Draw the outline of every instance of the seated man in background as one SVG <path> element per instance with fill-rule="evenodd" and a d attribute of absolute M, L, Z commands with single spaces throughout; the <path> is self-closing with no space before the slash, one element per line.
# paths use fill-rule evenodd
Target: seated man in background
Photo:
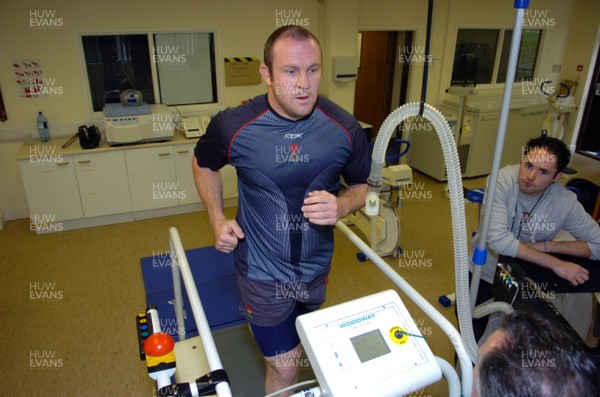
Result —
<path fill-rule="evenodd" d="M 569 335 L 564 328 L 532 313 L 520 311 L 516 311 L 505 317 L 500 328 L 493 333 L 479 349 L 478 360 L 474 370 L 474 380 L 472 396 L 481 397 L 529 397 L 559 396 L 563 397 L 596 396 L 600 395 L 600 374 L 596 366 L 585 352 L 582 346 Z"/>
<path fill-rule="evenodd" d="M 487 261 L 482 270 L 477 305 L 492 298 L 492 286 L 499 254 L 521 259 L 551 270 L 560 277 L 567 280 L 575 286 L 585 283 L 589 277 L 588 270 L 576 264 L 556 258 L 550 254 L 563 254 L 596 260 L 600 259 L 600 227 L 584 209 L 577 199 L 576 195 L 557 183 L 570 160 L 570 153 L 563 141 L 550 137 L 539 137 L 528 141 L 520 165 L 506 166 L 499 171 L 489 228 L 487 243 L 488 251 Z M 487 324 L 487 318 L 474 319 L 474 329 L 476 340 L 480 339 L 484 332 Z M 553 241 L 562 229 L 574 236 L 575 241 Z"/>

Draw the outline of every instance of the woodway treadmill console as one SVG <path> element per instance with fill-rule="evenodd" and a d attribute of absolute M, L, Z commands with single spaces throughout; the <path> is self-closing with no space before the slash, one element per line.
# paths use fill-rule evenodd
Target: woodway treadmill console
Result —
<path fill-rule="evenodd" d="M 382 292 L 299 316 L 296 321 L 297 329 L 322 391 L 322 396 L 338 396 L 349 397 L 358 396 L 389 397 L 407 394 L 441 379 L 441 370 L 424 338 L 396 292 L 392 290 Z"/>

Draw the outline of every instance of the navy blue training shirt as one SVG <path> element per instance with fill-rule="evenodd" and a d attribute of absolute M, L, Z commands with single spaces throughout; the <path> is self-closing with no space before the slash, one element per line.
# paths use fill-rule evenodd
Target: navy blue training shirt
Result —
<path fill-rule="evenodd" d="M 312 113 L 305 118 L 295 121 L 284 118 L 270 108 L 266 95 L 260 95 L 238 107 L 225 110 L 216 115 L 195 148 L 195 155 L 199 166 L 216 171 L 228 163 L 236 168 L 238 178 L 239 202 L 237 221 L 246 235 L 235 251 L 238 271 L 242 276 L 257 280 L 285 282 L 306 282 L 328 272 L 333 249 L 333 227 L 310 224 L 300 211 L 304 200 L 310 191 L 325 190 L 337 196 L 341 186 L 340 174 L 348 185 L 366 183 L 370 168 L 370 152 L 364 131 L 350 114 L 326 98 L 319 97 Z"/>

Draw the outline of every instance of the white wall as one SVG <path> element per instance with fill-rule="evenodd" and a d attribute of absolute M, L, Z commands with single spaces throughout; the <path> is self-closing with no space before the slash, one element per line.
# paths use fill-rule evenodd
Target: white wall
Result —
<path fill-rule="evenodd" d="M 103 32 L 179 30 L 210 28 L 218 29 L 219 40 L 217 44 L 221 57 L 255 56 L 261 60 L 264 41 L 277 26 L 276 10 L 298 10 L 308 22 L 310 30 L 318 29 L 320 4 L 313 0 L 296 1 L 282 0 L 260 1 L 260 7 L 252 6 L 241 0 L 180 0 L 167 2 L 162 0 L 130 1 L 114 0 L 96 1 L 24 0 L 7 6 L 5 1 L 0 14 L 2 41 L 0 45 L 0 81 L 9 118 L 2 126 L 2 130 L 30 126 L 38 110 L 43 109 L 53 124 L 78 123 L 91 117 L 84 82 L 78 32 Z M 64 94 L 56 97 L 27 100 L 18 97 L 11 63 L 12 59 L 26 59 L 40 58 L 45 77 L 56 78 L 57 85 L 62 86 Z M 48 10 L 56 12 L 56 17 L 62 18 L 63 27 L 58 29 L 31 29 L 29 25 L 29 13 L 33 10 Z M 260 86 L 229 88 L 225 90 L 224 105 L 229 106 L 239 104 L 240 99 L 256 95 L 265 89 Z M 218 66 L 223 61 L 218 59 Z"/>
<path fill-rule="evenodd" d="M 327 96 L 334 101 L 347 110 L 353 113 L 354 105 L 355 83 L 337 83 L 332 80 L 332 57 L 337 56 L 357 56 L 357 43 L 358 31 L 357 27 L 358 13 L 358 0 L 330 0 L 325 2 L 325 7 L 322 20 L 322 32 L 324 52 L 324 68 L 325 72 L 324 77 L 325 82 L 323 89 Z"/>
<path fill-rule="evenodd" d="M 9 120 L 0 124 L 0 210 L 8 220 L 28 216 L 27 205 L 15 157 L 24 137 L 35 133 L 34 117 L 39 109 L 45 112 L 56 136 L 75 133 L 76 126 L 93 121 L 82 73 L 83 67 L 78 39 L 78 32 L 162 30 L 218 28 L 218 62 L 222 57 L 253 56 L 262 59 L 263 42 L 277 26 L 276 14 L 277 10 L 293 10 L 308 20 L 308 28 L 320 38 L 324 49 L 324 79 L 322 92 L 351 112 L 353 108 L 354 84 L 337 84 L 331 81 L 331 55 L 355 55 L 357 30 L 416 30 L 416 45 L 425 47 L 427 1 L 421 0 L 266 0 L 251 3 L 243 0 L 148 0 L 142 1 L 104 0 L 22 0 L 18 2 L 0 2 L 0 82 Z M 556 19 L 556 27 L 547 30 L 542 45 L 543 55 L 536 75 L 547 78 L 584 80 L 593 64 L 591 58 L 600 21 L 600 2 L 596 0 L 531 0 L 530 9 L 546 10 L 548 17 Z M 512 26 L 514 21 L 513 0 L 435 0 L 431 47 L 433 59 L 429 72 L 427 103 L 438 104 L 445 97 L 444 89 L 449 85 L 457 27 L 476 26 Z M 55 78 L 58 85 L 62 86 L 64 94 L 55 98 L 24 99 L 19 97 L 11 60 L 40 58 L 45 77 Z M 225 88 L 222 106 L 233 106 L 248 98 L 266 91 L 262 85 Z M 56 18 L 62 18 L 63 26 L 55 30 L 30 28 L 29 15 L 33 10 L 54 10 Z M 408 100 L 420 100 L 422 64 L 416 64 L 411 75 L 408 90 Z M 552 73 L 552 64 L 562 64 L 562 70 L 558 75 Z M 577 64 L 584 64 L 584 71 L 578 74 L 574 71 Z M 584 91 L 579 87 L 577 96 Z"/>
<path fill-rule="evenodd" d="M 579 53 L 579 61 L 589 66 L 589 56 L 594 46 L 594 36 L 600 22 L 600 2 L 592 0 L 531 0 L 529 10 L 543 13 L 553 26 L 544 29 L 541 54 L 535 75 L 557 81 L 576 78 L 571 53 Z M 444 98 L 443 88 L 449 87 L 456 35 L 458 28 L 502 27 L 513 28 L 516 11 L 512 1 L 474 0 L 437 0 L 434 7 L 431 47 L 433 62 L 429 70 L 428 93 L 428 102 L 436 104 Z M 419 0 L 397 1 L 393 0 L 362 0 L 359 6 L 359 29 L 400 30 L 416 30 L 417 34 L 415 45 L 425 47 L 425 41 L 427 10 L 427 2 Z M 409 94 L 411 100 L 419 100 L 422 75 L 422 64 L 416 64 L 417 69 L 412 78 L 412 85 Z M 552 73 L 552 64 L 562 64 L 563 68 L 560 73 Z M 502 91 L 502 87 L 497 87 L 494 92 Z"/>
<path fill-rule="evenodd" d="M 83 67 L 78 32 L 128 32 L 216 28 L 218 32 L 217 65 L 221 65 L 223 57 L 253 56 L 262 60 L 264 43 L 269 34 L 283 22 L 277 19 L 277 11 L 292 10 L 308 23 L 306 27 L 319 36 L 320 16 L 323 6 L 315 0 L 261 0 L 258 6 L 243 0 L 182 0 L 170 1 L 156 0 L 134 1 L 112 0 L 95 1 L 59 0 L 24 0 L 17 2 L 0 1 L 0 69 L 0 85 L 9 120 L 0 124 L 0 208 L 4 210 L 7 220 L 28 216 L 27 204 L 15 157 L 24 137 L 36 135 L 35 118 L 39 110 L 43 111 L 49 121 L 54 136 L 74 134 L 78 125 L 94 122 L 83 74 Z M 44 77 L 56 79 L 56 85 L 61 87 L 63 94 L 52 98 L 25 99 L 20 97 L 15 80 L 12 60 L 40 59 Z M 228 87 L 222 93 L 222 106 L 235 106 L 243 100 L 265 92 L 265 84 L 252 86 Z M 54 17 L 63 21 L 60 29 L 30 29 L 30 12 L 54 11 Z"/>
<path fill-rule="evenodd" d="M 578 86 L 575 91 L 575 103 L 580 105 L 579 110 L 583 109 L 584 102 L 587 97 L 588 90 L 586 86 L 590 84 L 592 69 L 594 67 L 598 50 L 600 46 L 600 28 L 598 20 L 600 19 L 600 2 L 596 0 L 582 0 L 577 2 L 577 6 L 573 8 L 572 19 L 574 22 L 568 34 L 566 47 L 561 72 L 561 81 L 566 79 L 578 81 Z M 575 145 L 577 136 L 573 131 L 578 131 L 583 117 L 583 111 L 569 115 L 567 129 L 564 139 L 565 143 Z M 578 64 L 584 67 L 582 71 L 577 71 Z"/>

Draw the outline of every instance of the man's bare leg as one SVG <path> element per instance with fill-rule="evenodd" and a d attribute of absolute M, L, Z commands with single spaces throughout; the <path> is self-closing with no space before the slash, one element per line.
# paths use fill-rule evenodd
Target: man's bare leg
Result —
<path fill-rule="evenodd" d="M 299 371 L 298 364 L 300 362 L 301 350 L 301 346 L 299 345 L 290 351 L 270 357 L 265 357 L 266 365 L 266 371 L 265 390 L 267 395 L 288 387 L 298 382 Z M 288 392 L 279 394 L 278 396 L 289 396 L 293 394 L 292 389 Z"/>

